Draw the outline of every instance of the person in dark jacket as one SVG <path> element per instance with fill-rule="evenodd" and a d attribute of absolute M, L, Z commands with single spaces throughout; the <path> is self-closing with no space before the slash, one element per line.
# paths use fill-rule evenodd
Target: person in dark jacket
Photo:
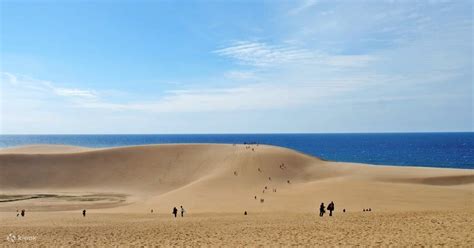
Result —
<path fill-rule="evenodd" d="M 322 217 L 323 217 L 323 216 L 325 212 L 325 208 L 324 203 L 321 203 L 320 208 L 320 215 L 318 216 Z"/>
<path fill-rule="evenodd" d="M 176 219 L 178 211 L 178 210 L 175 206 L 172 211 L 172 213 Z"/>
<path fill-rule="evenodd" d="M 335 209 L 333 201 L 331 201 L 328 205 L 327 209 L 329 210 L 329 216 L 332 216 L 332 213 L 334 210 Z"/>

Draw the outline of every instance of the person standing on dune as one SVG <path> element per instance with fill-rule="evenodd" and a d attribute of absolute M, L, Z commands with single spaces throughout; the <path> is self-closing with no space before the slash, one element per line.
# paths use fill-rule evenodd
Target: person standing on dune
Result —
<path fill-rule="evenodd" d="M 181 210 L 181 217 L 184 217 L 185 210 L 184 210 L 183 206 L 180 206 Z"/>
<path fill-rule="evenodd" d="M 329 210 L 329 216 L 332 216 L 332 212 L 333 212 L 335 208 L 334 209 L 334 204 L 332 200 L 328 205 L 327 209 Z"/>
<path fill-rule="evenodd" d="M 85 217 L 86 216 L 86 212 L 85 208 L 82 212 L 83 217 Z"/>
<path fill-rule="evenodd" d="M 324 203 L 321 203 L 320 208 L 320 215 L 318 216 L 322 217 L 323 217 L 323 216 L 325 212 L 325 208 Z"/>
<path fill-rule="evenodd" d="M 178 211 L 176 207 L 174 207 L 172 211 L 172 213 L 176 219 Z"/>

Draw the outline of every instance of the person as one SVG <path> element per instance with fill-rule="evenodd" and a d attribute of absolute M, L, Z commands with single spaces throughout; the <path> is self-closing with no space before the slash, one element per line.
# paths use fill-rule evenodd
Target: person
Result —
<path fill-rule="evenodd" d="M 325 208 L 324 203 L 321 203 L 320 208 L 320 217 L 324 217 L 323 216 L 325 212 Z"/>
<path fill-rule="evenodd" d="M 247 211 L 246 212 L 245 210 L 244 215 L 247 215 Z"/>
<path fill-rule="evenodd" d="M 181 210 L 181 217 L 184 217 L 185 210 L 184 210 L 183 206 L 180 206 Z"/>
<path fill-rule="evenodd" d="M 346 211 L 344 208 L 343 210 L 344 214 Z"/>
<path fill-rule="evenodd" d="M 327 209 L 328 209 L 330 213 L 329 212 L 329 216 L 332 216 L 332 212 L 334 211 L 334 205 L 333 201 L 331 201 L 328 206 Z"/>
<path fill-rule="evenodd" d="M 257 196 L 254 196 L 255 201 L 257 198 Z"/>
<path fill-rule="evenodd" d="M 174 207 L 172 213 L 176 219 L 178 211 L 176 207 Z"/>
<path fill-rule="evenodd" d="M 82 212 L 83 217 L 85 217 L 86 216 L 86 212 L 85 208 Z"/>
<path fill-rule="evenodd" d="M 21 212 L 21 216 L 24 217 L 25 215 L 25 209 L 22 209 Z"/>

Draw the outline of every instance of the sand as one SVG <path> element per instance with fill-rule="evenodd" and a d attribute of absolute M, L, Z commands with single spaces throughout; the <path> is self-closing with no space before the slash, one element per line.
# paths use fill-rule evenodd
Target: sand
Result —
<path fill-rule="evenodd" d="M 78 213 L 53 212 L 45 213 L 35 213 L 22 219 L 1 214 L 2 226 L 0 230 L 0 237 L 6 237 L 11 233 L 22 236 L 34 236 L 36 240 L 22 240 L 14 243 L 1 240 L 0 245 L 30 245 L 51 247 L 76 245 L 97 247 L 106 245 L 131 246 L 150 245 L 171 246 L 230 246 L 234 247 L 273 246 L 301 246 L 305 247 L 326 246 L 395 246 L 400 247 L 417 246 L 473 247 L 473 212 L 465 212 L 461 213 L 429 211 L 415 212 L 408 211 L 399 213 L 341 213 L 329 218 L 306 214 L 280 213 L 251 213 L 246 216 L 239 214 L 191 214 L 182 218 L 170 218 L 171 215 L 145 214 L 90 214 L 84 218 Z"/>
<path fill-rule="evenodd" d="M 299 245 L 304 246 L 327 245 L 336 246 L 357 245 L 384 246 L 441 245 L 469 247 L 473 245 L 474 214 L 474 170 L 384 166 L 330 162 L 280 147 L 257 145 L 180 144 L 176 145 L 155 145 L 100 149 L 41 145 L 0 150 L 0 237 L 10 235 L 36 235 L 36 240 L 17 240 L 16 244 L 55 246 L 84 245 L 132 245 L 197 246 L 201 245 L 220 246 L 276 246 Z M 335 216 L 319 218 L 317 211 L 322 201 L 327 205 L 332 200 L 336 205 Z M 171 209 L 181 205 L 187 209 L 186 218 L 171 218 Z M 27 209 L 27 217 L 16 217 L 16 209 Z M 89 210 L 86 218 L 81 217 L 81 209 Z M 2 245 L 13 243 L 3 238 Z M 371 207 L 371 213 L 362 211 Z M 243 216 L 245 210 L 250 214 Z"/>

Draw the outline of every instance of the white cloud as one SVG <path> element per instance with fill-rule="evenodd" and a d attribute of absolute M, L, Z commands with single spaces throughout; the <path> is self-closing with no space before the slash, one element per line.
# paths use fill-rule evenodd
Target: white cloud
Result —
<path fill-rule="evenodd" d="M 9 80 L 4 82 L 15 82 L 8 90 L 9 99 L 24 99 L 26 104 L 56 102 L 61 101 L 70 105 L 59 105 L 87 109 L 123 111 L 139 111 L 155 113 L 188 112 L 208 112 L 231 111 L 260 110 L 292 108 L 298 106 L 311 103 L 315 100 L 325 97 L 341 90 L 337 85 L 331 90 L 324 84 L 315 84 L 283 85 L 263 83 L 215 89 L 211 88 L 197 89 L 172 90 L 164 92 L 163 96 L 147 102 L 140 101 L 144 96 L 136 96 L 127 102 L 120 100 L 113 101 L 99 96 L 94 90 L 88 90 L 58 87 L 52 82 L 29 78 L 8 73 L 1 73 Z M 249 72 L 233 72 L 229 74 L 235 77 L 248 78 L 253 74 Z M 10 100 L 9 105 L 20 104 Z M 336 85 L 341 82 L 331 82 Z M 52 96 L 58 96 L 54 100 Z"/>
<path fill-rule="evenodd" d="M 147 102 L 134 101 L 126 103 L 115 103 L 104 101 L 96 101 L 84 102 L 77 107 L 96 109 L 103 109 L 119 111 L 142 111 L 156 113 L 208 112 L 251 111 L 274 110 L 295 109 L 302 106 L 311 106 L 327 101 L 332 97 L 350 91 L 367 87 L 373 87 L 381 84 L 392 83 L 393 79 L 382 77 L 384 76 L 342 76 L 323 79 L 322 78 L 289 84 L 284 84 L 289 79 L 281 78 L 282 82 L 262 83 L 257 83 L 217 89 L 212 88 L 198 89 L 173 90 L 165 92 L 163 97 Z"/>
<path fill-rule="evenodd" d="M 4 72 L 2 72 L 1 74 L 2 78 L 1 76 L 2 82 L 4 82 L 9 83 L 13 85 L 17 85 L 18 84 L 18 80 L 16 76 L 10 73 Z"/>
<path fill-rule="evenodd" d="M 59 87 L 51 82 L 42 80 L 35 79 L 27 76 L 21 75 L 15 75 L 11 73 L 5 72 L 1 72 L 2 78 L 2 84 L 7 83 L 14 87 L 19 89 L 40 92 L 46 92 L 53 93 L 58 96 L 69 98 L 75 98 L 76 100 L 81 98 L 88 99 L 98 98 L 98 94 L 94 91 L 74 88 Z"/>
<path fill-rule="evenodd" d="M 301 62 L 309 59 L 313 56 L 309 52 L 303 49 L 297 49 L 290 46 L 272 46 L 265 43 L 245 41 L 240 41 L 232 44 L 231 46 L 213 51 L 218 55 L 230 58 L 235 59 L 244 64 L 259 66 L 267 66 L 284 63 Z"/>
<path fill-rule="evenodd" d="M 95 92 L 88 90 L 75 89 L 63 88 L 53 88 L 54 93 L 55 93 L 60 96 L 69 97 L 91 98 L 97 98 L 97 94 Z"/>
<path fill-rule="evenodd" d="M 225 48 L 220 49 L 213 51 L 218 55 L 232 59 L 242 64 L 255 66 L 258 67 L 265 67 L 285 65 L 295 65 L 308 64 L 328 66 L 339 67 L 364 66 L 375 60 L 375 57 L 370 55 L 331 55 L 316 51 L 312 51 L 305 49 L 299 48 L 289 45 L 272 45 L 262 42 L 238 41 Z"/>
<path fill-rule="evenodd" d="M 278 86 L 266 84 L 258 84 L 231 88 L 215 89 L 183 90 L 170 91 L 162 98 L 152 102 L 147 102 L 125 103 L 116 104 L 104 102 L 89 102 L 82 105 L 81 107 L 89 108 L 119 110 L 134 110 L 154 112 L 209 112 L 232 111 L 258 110 L 279 109 L 291 108 L 310 103 L 316 99 L 327 96 L 328 91 L 319 91 L 317 86 L 306 85 L 302 85 L 298 87 L 282 86 Z"/>

